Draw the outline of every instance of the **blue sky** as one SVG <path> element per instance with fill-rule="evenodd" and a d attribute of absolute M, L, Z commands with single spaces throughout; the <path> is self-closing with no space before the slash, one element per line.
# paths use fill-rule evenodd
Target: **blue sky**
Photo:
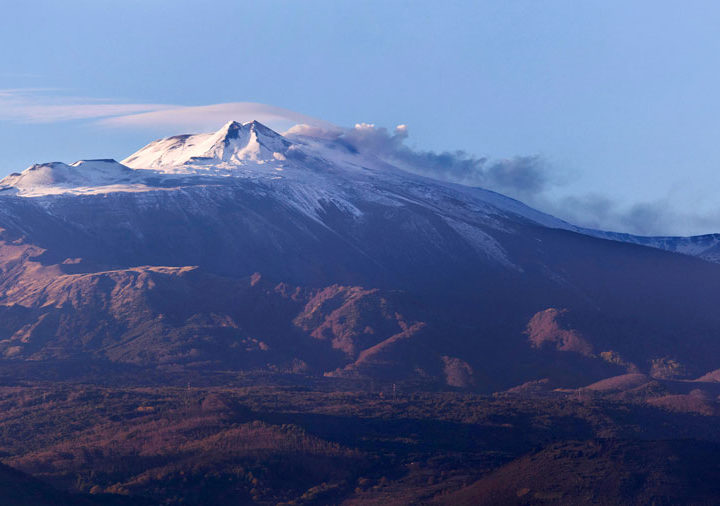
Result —
<path fill-rule="evenodd" d="M 390 128 L 403 122 L 410 129 L 407 144 L 421 150 L 459 150 L 493 159 L 533 156 L 543 171 L 545 183 L 537 194 L 516 193 L 531 204 L 581 224 L 648 234 L 684 234 L 720 232 L 720 141 L 720 36 L 717 31 L 720 9 L 718 2 L 501 0 L 493 1 L 300 1 L 58 0 L 4 3 L 0 17 L 0 109 L 0 176 L 37 162 L 98 157 L 123 158 L 156 137 L 224 123 L 205 109 L 194 110 L 187 122 L 106 119 L 174 107 L 250 102 L 271 105 L 347 127 L 363 121 Z"/>

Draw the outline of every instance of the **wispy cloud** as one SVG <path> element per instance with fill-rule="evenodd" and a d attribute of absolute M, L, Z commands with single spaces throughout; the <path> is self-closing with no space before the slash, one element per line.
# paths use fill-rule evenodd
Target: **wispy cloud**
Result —
<path fill-rule="evenodd" d="M 140 128 L 147 127 L 165 127 L 169 126 L 196 131 L 215 128 L 229 120 L 244 121 L 257 120 L 279 130 L 284 130 L 300 123 L 314 125 L 322 127 L 331 127 L 330 123 L 299 113 L 279 107 L 264 104 L 248 102 L 235 102 L 198 106 L 192 106 L 174 107 L 135 114 L 122 115 L 102 120 L 102 124 L 107 126 Z"/>
<path fill-rule="evenodd" d="M 130 114 L 147 111 L 155 111 L 173 107 L 165 104 L 122 103 L 114 101 L 81 97 L 71 97 L 53 93 L 58 90 L 38 88 L 28 88 L 24 89 L 6 89 L 0 90 L 0 120 L 30 123 L 50 123 L 103 118 L 113 116 Z"/>
<path fill-rule="evenodd" d="M 55 123 L 79 120 L 90 120 L 106 127 L 140 129 L 160 129 L 169 127 L 197 132 L 215 128 L 230 120 L 245 121 L 254 119 L 263 122 L 276 129 L 283 130 L 300 123 L 328 128 L 332 126 L 330 123 L 280 107 L 250 102 L 237 102 L 195 106 L 186 106 L 169 104 L 122 102 L 121 101 L 61 95 L 60 90 L 37 88 L 26 88 L 22 89 L 0 89 L 0 120 L 30 123 Z"/>

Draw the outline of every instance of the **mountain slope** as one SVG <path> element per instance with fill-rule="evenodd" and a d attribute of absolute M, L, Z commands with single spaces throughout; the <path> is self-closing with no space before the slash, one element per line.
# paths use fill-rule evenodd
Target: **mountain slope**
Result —
<path fill-rule="evenodd" d="M 497 390 L 545 376 L 574 387 L 626 372 L 653 373 L 667 363 L 679 363 L 681 373 L 695 378 L 719 368 L 715 285 L 720 284 L 720 264 L 644 246 L 640 239 L 583 230 L 490 191 L 435 181 L 405 172 L 370 153 L 360 153 L 341 142 L 304 136 L 282 136 L 255 122 L 229 123 L 215 133 L 173 137 L 154 142 L 123 161 L 43 165 L 4 179 L 0 199 L 0 350 L 7 358 L 49 360 L 81 356 L 132 363 L 291 371 L 307 374 L 435 381 L 452 386 Z M 684 245 L 658 239 L 655 244 L 690 252 Z"/>

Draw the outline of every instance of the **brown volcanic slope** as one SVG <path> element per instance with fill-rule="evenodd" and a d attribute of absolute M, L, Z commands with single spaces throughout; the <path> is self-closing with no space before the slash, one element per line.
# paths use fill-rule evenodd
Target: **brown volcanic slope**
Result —
<path fill-rule="evenodd" d="M 558 504 L 637 505 L 669 505 L 682 504 L 705 505 L 717 504 L 720 493 L 720 444 L 690 440 L 654 441 L 633 441 L 595 440 L 582 442 L 567 442 L 554 444 L 538 453 L 515 460 L 466 488 L 440 499 L 438 503 L 456 506 L 471 505 L 547 505 Z"/>
<path fill-rule="evenodd" d="M 145 266 L 105 269 L 73 257 L 58 264 L 43 264 L 47 251 L 18 239 L 0 244 L 0 353 L 7 360 L 47 360 L 89 358 L 147 366 L 198 366 L 219 370 L 262 370 L 347 377 L 374 377 L 393 381 L 412 378 L 443 383 L 456 387 L 477 387 L 491 392 L 542 377 L 554 378 L 560 385 L 579 386 L 628 371 L 672 371 L 676 360 L 662 356 L 678 348 L 659 331 L 651 336 L 669 346 L 655 352 L 653 341 L 634 334 L 632 341 L 623 338 L 626 319 L 606 319 L 602 310 L 543 308 L 534 315 L 523 310 L 534 293 L 520 290 L 512 303 L 499 304 L 504 292 L 518 281 L 493 282 L 458 302 L 463 289 L 446 297 L 443 286 L 432 292 L 370 288 L 337 284 L 321 287 L 291 285 L 256 274 L 243 278 L 222 276 L 197 266 Z M 717 270 L 716 265 L 648 249 L 651 254 Z M 713 340 L 705 332 L 689 340 L 702 340 L 696 347 L 680 347 L 695 356 Z M 656 329 L 667 315 L 639 329 Z M 482 299 L 496 293 L 500 299 L 491 303 Z M 671 326 L 683 328 L 685 321 L 670 320 Z M 473 302 L 475 310 L 462 309 Z M 597 241 L 572 234 L 572 238 Z M 705 320 L 712 316 L 701 308 Z M 701 355 L 706 362 L 713 354 Z M 531 272 L 525 282 L 532 284 Z"/>
<path fill-rule="evenodd" d="M 393 365 L 396 348 L 404 346 L 403 342 L 422 334 L 427 324 L 417 320 L 419 307 L 400 292 L 336 285 L 318 289 L 306 289 L 266 280 L 259 274 L 243 279 L 233 279 L 210 274 L 194 267 L 168 267 L 146 266 L 86 273 L 71 273 L 78 264 L 43 266 L 33 259 L 38 253 L 36 249 L 5 246 L 6 256 L 24 261 L 6 261 L 5 289 L 0 299 L 0 351 L 5 358 L 43 360 L 85 357 L 142 365 L 185 365 L 232 369 L 269 369 L 281 371 L 353 375 L 366 366 L 383 361 Z M 429 375 L 441 370 L 440 354 L 430 354 L 394 374 L 405 374 L 422 365 Z"/>

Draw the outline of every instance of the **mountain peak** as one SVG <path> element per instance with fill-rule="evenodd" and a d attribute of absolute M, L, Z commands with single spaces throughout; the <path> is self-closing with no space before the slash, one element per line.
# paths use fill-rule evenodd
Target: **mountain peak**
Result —
<path fill-rule="evenodd" d="M 226 139 L 229 138 L 236 138 L 245 128 L 244 124 L 233 120 L 231 120 L 222 126 L 219 130 L 215 132 L 215 136 L 216 135 Z"/>
<path fill-rule="evenodd" d="M 283 138 L 280 134 L 259 122 L 255 120 L 241 123 L 233 120 L 228 122 L 213 134 L 221 140 L 229 140 L 238 139 L 246 135 L 253 136 L 259 139 L 263 137 L 274 139 Z"/>
<path fill-rule="evenodd" d="M 234 120 L 230 120 L 221 127 L 218 131 L 226 131 L 242 129 L 260 129 L 271 134 L 275 135 L 279 135 L 279 134 L 257 120 L 253 120 L 241 122 Z"/>
<path fill-rule="evenodd" d="M 292 143 L 276 132 L 256 120 L 245 122 L 229 121 L 214 133 L 176 136 L 154 141 L 122 162 L 133 168 L 158 168 L 188 165 L 205 165 L 225 162 L 234 165 L 244 165 L 248 163 L 262 163 L 278 159 L 278 153 L 283 156 Z"/>

